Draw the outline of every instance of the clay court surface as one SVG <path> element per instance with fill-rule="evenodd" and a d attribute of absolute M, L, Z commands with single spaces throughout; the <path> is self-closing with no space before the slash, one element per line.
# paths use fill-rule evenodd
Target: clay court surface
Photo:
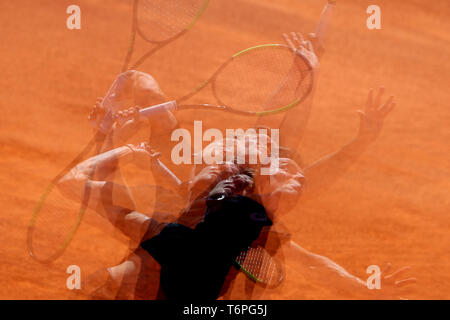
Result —
<path fill-rule="evenodd" d="M 390 262 L 395 267 L 410 265 L 418 283 L 405 297 L 413 299 L 450 298 L 450 165 L 450 116 L 448 87 L 450 79 L 450 3 L 446 0 L 373 0 L 340 1 L 336 10 L 316 86 L 311 117 L 299 150 L 307 164 L 345 144 L 356 134 L 358 118 L 355 112 L 363 103 L 369 88 L 384 85 L 389 93 L 396 96 L 397 107 L 387 119 L 381 136 L 354 165 L 343 179 L 317 200 L 299 203 L 298 209 L 282 219 L 296 241 L 310 251 L 329 257 L 356 275 L 366 280 L 366 266 Z M 0 203 L 2 210 L 0 225 L 0 299 L 67 299 L 72 297 L 66 287 L 66 266 L 77 263 L 85 273 L 118 263 L 127 252 L 126 242 L 89 223 L 83 223 L 65 254 L 50 265 L 39 264 L 28 255 L 26 248 L 26 230 L 35 205 L 48 182 L 84 147 L 93 134 L 86 118 L 96 98 L 103 95 L 119 72 L 128 46 L 131 17 L 131 0 L 101 0 L 56 1 L 52 0 L 2 1 L 0 15 L 2 76 L 0 80 L 1 93 L 0 142 Z M 152 57 L 139 69 L 153 75 L 170 97 L 181 96 L 199 84 L 223 61 L 233 53 L 253 45 L 282 42 L 281 32 L 297 30 L 304 32 L 312 31 L 325 1 L 313 0 L 212 0 L 204 15 L 190 32 Z M 277 290 L 256 290 L 250 297 L 244 288 L 247 280 L 242 273 L 226 298 L 299 299 L 339 299 L 339 293 L 312 284 L 303 276 L 294 272 L 295 266 L 286 266 L 286 281 Z M 366 8 L 375 2 L 382 9 L 382 30 L 369 31 L 366 27 Z M 70 31 L 66 27 L 66 6 L 76 3 L 82 9 L 82 29 Z M 206 124 L 234 122 L 245 128 L 238 118 L 223 118 L 222 114 L 206 113 L 201 115 Z M 132 184 L 146 183 L 152 176 L 139 174 L 131 167 L 126 170 Z M 179 116 L 187 126 L 196 118 L 191 113 Z M 138 53 L 149 45 L 138 40 Z M 206 94 L 197 98 L 201 101 L 211 98 Z"/>

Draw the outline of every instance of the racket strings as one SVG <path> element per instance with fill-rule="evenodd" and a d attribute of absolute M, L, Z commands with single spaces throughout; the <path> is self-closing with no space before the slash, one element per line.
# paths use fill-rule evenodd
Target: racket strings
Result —
<path fill-rule="evenodd" d="M 266 47 L 262 48 L 257 48 L 236 56 L 231 62 L 222 69 L 215 80 L 214 87 L 214 92 L 218 100 L 223 104 L 233 108 L 241 110 L 264 111 L 276 109 L 286 106 L 302 98 L 308 94 L 312 83 L 312 71 L 310 65 L 301 57 L 284 47 Z"/>
<path fill-rule="evenodd" d="M 64 250 L 69 241 L 75 226 L 79 223 L 80 217 L 80 205 L 76 202 L 68 199 L 54 186 L 47 199 L 43 202 L 39 204 L 40 208 L 39 214 L 36 218 L 33 228 L 33 233 L 29 245 L 31 245 L 32 252 L 35 257 L 39 259 L 47 259 L 55 255 L 62 250 Z"/>
<path fill-rule="evenodd" d="M 284 79 L 280 78 L 276 80 L 279 82 L 274 82 L 274 90 L 273 90 L 263 106 L 263 110 L 269 110 L 288 105 L 308 95 L 313 80 L 311 68 L 305 64 L 303 59 L 293 56 L 289 72 L 285 75 Z"/>
<path fill-rule="evenodd" d="M 256 281 L 270 286 L 274 286 L 279 284 L 282 280 L 282 272 L 281 267 L 273 257 L 262 247 L 258 246 L 259 247 L 251 247 L 247 250 L 240 253 L 236 260 L 236 261 L 247 274 Z"/>
<path fill-rule="evenodd" d="M 190 26 L 200 14 L 205 4 L 205 0 L 185 0 L 181 1 L 177 0 L 141 0 L 137 3 L 139 4 L 137 17 L 139 29 L 142 34 L 147 41 L 158 42 L 162 42 L 172 38 Z"/>

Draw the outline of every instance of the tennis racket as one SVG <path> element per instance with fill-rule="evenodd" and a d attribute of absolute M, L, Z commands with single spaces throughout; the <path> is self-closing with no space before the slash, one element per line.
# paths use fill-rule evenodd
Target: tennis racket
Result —
<path fill-rule="evenodd" d="M 86 210 L 90 195 L 90 188 L 85 187 L 83 199 L 81 199 L 81 205 L 66 198 L 56 187 L 60 179 L 77 164 L 82 161 L 95 145 L 97 154 L 102 146 L 106 137 L 99 131 L 91 140 L 77 157 L 76 157 L 59 173 L 50 182 L 41 196 L 35 207 L 29 224 L 27 230 L 27 247 L 29 255 L 40 263 L 51 263 L 63 254 L 65 250 L 73 238 L 81 223 L 83 217 Z M 92 175 L 95 169 L 94 167 L 88 176 Z M 73 208 L 79 208 L 76 212 Z"/>
<path fill-rule="evenodd" d="M 60 194 L 56 187 L 58 182 L 71 168 L 84 159 L 91 150 L 96 146 L 96 153 L 100 152 L 106 137 L 105 130 L 99 130 L 80 153 L 60 172 L 54 177 L 44 191 L 34 209 L 27 231 L 27 246 L 29 254 L 38 261 L 44 263 L 50 263 L 62 255 L 74 236 L 80 225 L 90 197 L 90 191 L 87 185 L 77 214 L 71 219 L 56 212 L 68 212 L 69 206 L 66 199 Z M 157 45 L 133 64 L 132 68 L 136 68 L 157 50 L 179 37 L 192 27 L 207 7 L 208 0 L 186 0 L 182 1 L 172 0 L 133 0 L 133 15 L 132 30 L 130 38 L 130 45 L 122 69 L 126 71 L 133 54 L 135 43 L 136 34 L 146 41 Z M 103 107 L 107 112 L 105 118 L 110 118 L 117 101 L 114 91 L 121 85 L 116 81 L 109 90 L 103 102 Z M 40 238 L 45 239 L 45 227 L 49 221 L 56 221 L 61 218 L 65 223 L 56 228 L 55 233 L 62 235 L 59 240 L 43 241 L 36 240 Z M 53 239 L 49 235 L 47 239 Z M 93 167 L 91 174 L 95 171 Z"/>
<path fill-rule="evenodd" d="M 90 189 L 86 183 L 84 190 L 83 197 L 79 203 L 70 200 L 58 190 L 57 185 L 61 178 L 65 175 L 76 165 L 86 158 L 90 151 L 95 148 L 95 154 L 98 154 L 102 149 L 107 135 L 99 130 L 79 154 L 62 170 L 52 179 L 41 196 L 34 209 L 27 231 L 27 248 L 31 257 L 42 263 L 50 263 L 58 258 L 63 254 L 75 235 L 80 225 L 87 208 L 90 196 Z M 130 78 L 130 74 L 124 73 L 119 76 L 113 83 L 109 89 L 102 102 L 102 106 L 106 112 L 106 115 L 111 114 L 123 102 L 122 97 L 118 92 L 123 91 L 126 86 L 133 82 L 133 78 Z M 162 171 L 171 179 L 177 179 L 158 159 L 157 163 Z M 87 175 L 91 178 L 95 171 L 96 167 L 94 165 Z"/>
<path fill-rule="evenodd" d="M 245 251 L 241 252 L 239 256 L 236 258 L 235 262 L 240 270 L 246 274 L 249 278 L 258 283 L 269 288 L 274 288 L 281 284 L 284 278 L 284 271 L 281 264 L 274 258 L 261 246 L 250 247 Z"/>
<path fill-rule="evenodd" d="M 211 77 L 187 95 L 172 101 L 140 110 L 142 115 L 150 117 L 164 109 L 171 110 L 201 109 L 208 110 L 224 111 L 247 116 L 265 116 L 286 111 L 300 104 L 311 93 L 314 82 L 314 75 L 312 67 L 308 59 L 299 52 L 289 52 L 290 47 L 279 44 L 264 44 L 266 45 L 255 46 L 241 51 L 235 54 L 219 67 Z M 321 13 L 315 32 L 319 45 L 322 45 L 327 32 L 333 11 L 336 4 L 336 0 L 329 0 Z M 216 102 L 215 104 L 187 104 L 186 101 L 208 85 L 210 83 Z M 111 114 L 100 127 L 103 132 L 107 132 L 112 125 L 115 115 Z"/>
<path fill-rule="evenodd" d="M 139 110 L 141 115 L 150 117 L 164 110 L 184 110 L 195 109 L 224 111 L 247 116 L 263 116 L 285 111 L 301 103 L 311 92 L 314 74 L 308 59 L 299 52 L 293 52 L 288 46 L 280 44 L 266 44 L 249 48 L 236 53 L 218 68 L 212 76 L 189 94 L 176 100 Z M 212 91 L 216 101 L 212 104 L 190 104 L 185 102 L 190 98 L 209 85 L 211 85 Z M 100 126 L 100 130 L 104 133 L 109 132 L 115 120 L 115 113 L 109 113 Z"/>
<path fill-rule="evenodd" d="M 122 72 L 136 68 L 155 52 L 181 36 L 193 26 L 201 16 L 207 7 L 209 0 L 133 0 L 133 16 L 132 27 L 129 46 L 122 68 Z M 136 39 L 136 34 L 146 42 L 155 45 L 128 68 L 134 51 Z"/>
<path fill-rule="evenodd" d="M 80 204 L 72 202 L 62 195 L 56 187 L 61 178 L 68 173 L 71 169 L 85 158 L 95 146 L 95 154 L 99 153 L 103 146 L 106 136 L 100 129 L 79 154 L 62 170 L 52 179 L 41 196 L 34 209 L 27 231 L 27 248 L 31 257 L 42 263 L 50 263 L 58 258 L 63 254 L 75 235 L 80 225 L 87 208 L 90 196 L 90 189 L 87 184 L 84 189 L 83 197 Z M 103 108 L 109 113 L 116 107 L 120 98 L 117 94 L 127 83 L 128 78 L 128 74 L 123 74 L 116 79 L 108 90 L 102 103 Z M 90 178 L 96 170 L 95 165 L 88 174 Z M 79 208 L 74 211 L 73 208 Z M 51 228 L 48 232 L 45 231 Z"/>
<path fill-rule="evenodd" d="M 284 278 L 284 274 L 282 266 L 279 262 L 272 257 L 270 255 L 263 247 L 259 246 L 255 248 L 251 247 L 245 251 L 241 252 L 235 262 L 239 266 L 241 271 L 245 273 L 248 277 L 256 283 L 259 283 L 271 288 L 280 285 Z M 332 14 L 336 4 L 336 1 L 332 0 L 328 0 L 328 1 L 321 13 L 318 24 L 315 31 L 315 34 L 317 38 L 319 47 L 323 47 L 324 40 L 329 26 Z"/>

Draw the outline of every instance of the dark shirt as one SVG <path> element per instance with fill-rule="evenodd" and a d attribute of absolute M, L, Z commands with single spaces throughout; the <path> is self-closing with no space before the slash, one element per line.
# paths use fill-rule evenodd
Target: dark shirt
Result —
<path fill-rule="evenodd" d="M 241 251 L 249 247 L 260 234 L 263 227 L 272 225 L 263 206 L 252 199 L 242 196 L 233 196 L 220 199 L 213 199 L 209 198 L 206 200 L 207 208 L 202 221 L 192 228 L 176 223 L 169 224 L 157 235 L 141 244 L 141 247 L 154 257 L 161 266 L 160 283 L 161 288 L 166 298 L 180 300 L 217 299 L 225 279 L 234 261 Z"/>

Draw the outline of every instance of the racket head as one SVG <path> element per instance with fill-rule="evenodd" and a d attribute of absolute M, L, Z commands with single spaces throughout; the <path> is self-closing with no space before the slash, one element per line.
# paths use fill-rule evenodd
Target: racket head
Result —
<path fill-rule="evenodd" d="M 137 0 L 136 6 L 135 19 L 137 32 L 142 38 L 148 42 L 155 43 L 162 43 L 170 41 L 191 28 L 204 12 L 210 0 L 185 0 L 181 1 L 177 0 Z"/>
<path fill-rule="evenodd" d="M 262 116 L 282 112 L 294 107 L 303 101 L 311 92 L 314 81 L 313 67 L 307 58 L 298 52 L 294 52 L 290 47 L 282 44 L 265 44 L 246 49 L 237 53 L 219 68 L 211 79 L 214 96 L 221 106 L 226 107 L 228 111 L 244 114 Z"/>
<path fill-rule="evenodd" d="M 284 270 L 281 263 L 280 263 L 274 258 L 261 246 L 257 246 L 255 247 L 250 247 L 246 250 L 241 252 L 239 256 L 236 259 L 236 263 L 245 274 L 251 279 L 257 283 L 269 288 L 274 288 L 280 285 L 284 278 Z"/>
<path fill-rule="evenodd" d="M 47 264 L 52 262 L 62 255 L 75 235 L 81 223 L 86 208 L 79 205 L 79 204 L 67 199 L 57 188 L 52 182 L 47 187 L 34 209 L 33 215 L 27 230 L 27 248 L 30 256 L 39 262 Z"/>

